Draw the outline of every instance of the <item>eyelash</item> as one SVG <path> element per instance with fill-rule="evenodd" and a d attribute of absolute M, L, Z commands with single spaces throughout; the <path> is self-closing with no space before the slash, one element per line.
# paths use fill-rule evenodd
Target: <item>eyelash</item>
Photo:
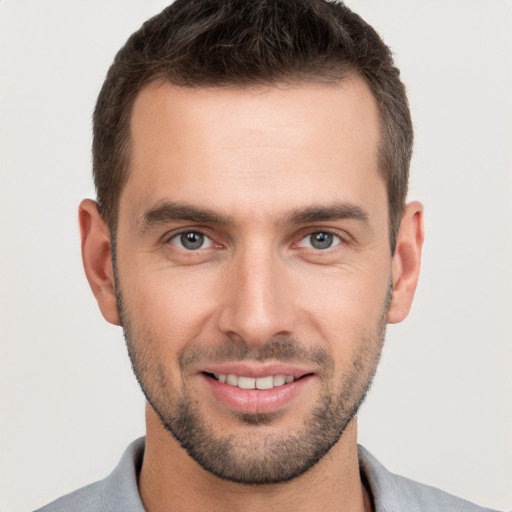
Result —
<path fill-rule="evenodd" d="M 311 249 L 316 251 L 325 252 L 338 246 L 342 244 L 346 243 L 343 237 L 336 233 L 330 230 L 319 229 L 317 230 L 308 232 L 308 233 L 301 237 L 298 243 L 299 245 L 305 241 L 305 240 L 310 239 L 315 235 L 319 235 L 320 234 L 325 235 L 329 235 L 334 238 L 333 245 L 331 245 L 322 249 L 317 248 L 313 247 L 307 247 L 301 246 L 306 249 Z M 339 241 L 336 243 L 336 239 Z"/>
<path fill-rule="evenodd" d="M 329 229 L 322 229 L 321 227 L 311 231 L 309 230 L 300 234 L 300 238 L 294 245 L 302 248 L 306 250 L 318 251 L 319 253 L 326 252 L 339 246 L 340 245 L 346 245 L 348 242 L 346 238 L 340 235 L 340 234 Z M 199 252 L 201 248 L 195 250 L 193 249 L 189 249 L 172 244 L 172 241 L 178 239 L 181 235 L 189 233 L 195 233 L 201 235 L 210 241 L 212 246 L 219 246 L 222 244 L 217 244 L 211 236 L 203 228 L 185 228 L 171 234 L 172 235 L 165 236 L 164 243 L 174 245 L 176 249 L 190 253 Z M 331 236 L 338 240 L 338 242 L 331 246 L 321 249 L 313 247 L 301 246 L 300 244 L 308 238 L 320 233 Z"/>
<path fill-rule="evenodd" d="M 183 235 L 189 233 L 193 233 L 203 235 L 206 239 L 210 240 L 213 245 L 215 245 L 215 243 L 211 236 L 208 235 L 204 229 L 198 228 L 185 228 L 187 229 L 182 229 L 176 232 L 174 232 L 170 235 L 165 237 L 164 243 L 169 244 L 174 240 Z M 189 252 L 195 252 L 192 250 L 177 248 Z"/>

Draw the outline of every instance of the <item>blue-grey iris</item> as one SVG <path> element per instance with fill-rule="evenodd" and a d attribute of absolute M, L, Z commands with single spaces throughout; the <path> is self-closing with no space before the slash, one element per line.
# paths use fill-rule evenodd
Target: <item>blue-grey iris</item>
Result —
<path fill-rule="evenodd" d="M 326 249 L 332 246 L 334 236 L 330 233 L 318 232 L 310 235 L 310 242 L 312 247 L 316 249 Z"/>
<path fill-rule="evenodd" d="M 198 232 L 188 232 L 180 234 L 180 241 L 184 248 L 190 250 L 194 250 L 198 249 L 203 245 L 204 241 L 204 235 Z"/>

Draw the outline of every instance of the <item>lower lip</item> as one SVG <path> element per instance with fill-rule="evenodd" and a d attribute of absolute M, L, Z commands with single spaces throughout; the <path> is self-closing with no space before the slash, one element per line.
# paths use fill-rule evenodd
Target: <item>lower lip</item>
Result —
<path fill-rule="evenodd" d="M 228 409 L 239 412 L 251 414 L 258 414 L 275 412 L 288 404 L 301 393 L 305 392 L 306 388 L 311 384 L 314 379 L 314 375 L 308 375 L 290 383 L 267 390 L 246 390 L 220 382 L 215 379 L 203 374 L 203 378 L 212 391 L 216 398 L 220 400 Z"/>

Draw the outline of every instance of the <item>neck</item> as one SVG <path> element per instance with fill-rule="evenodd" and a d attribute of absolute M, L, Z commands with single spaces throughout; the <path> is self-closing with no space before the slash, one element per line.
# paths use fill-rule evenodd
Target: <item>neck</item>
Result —
<path fill-rule="evenodd" d="M 139 479 L 139 489 L 146 512 L 192 512 L 208 510 L 215 512 L 228 510 L 250 512 L 277 510 L 284 512 L 302 510 L 327 512 L 331 511 L 364 512 L 371 510 L 370 502 L 360 479 L 357 450 L 357 427 L 355 417 L 348 425 L 342 437 L 323 459 L 304 474 L 288 482 L 269 485 L 247 485 L 224 481 L 208 472 L 196 463 L 163 427 L 151 407 L 147 405 L 146 412 L 147 435 L 145 453 Z"/>

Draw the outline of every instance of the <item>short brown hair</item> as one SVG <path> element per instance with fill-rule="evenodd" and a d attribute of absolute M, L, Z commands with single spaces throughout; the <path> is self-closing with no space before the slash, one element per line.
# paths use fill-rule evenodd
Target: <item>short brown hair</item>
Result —
<path fill-rule="evenodd" d="M 379 151 L 379 170 L 387 186 L 389 216 L 390 246 L 394 249 L 407 194 L 410 159 L 412 154 L 413 132 L 406 93 L 390 51 L 373 28 L 341 2 L 321 0 L 177 0 L 159 14 L 145 22 L 128 40 L 116 56 L 110 68 L 98 98 L 93 118 L 93 170 L 99 210 L 114 236 L 117 226 L 119 198 L 129 173 L 130 145 L 130 118 L 135 97 L 145 85 L 160 79 L 182 87 L 245 86 L 316 82 L 333 83 L 350 74 L 357 74 L 365 79 L 376 99 L 380 114 L 381 140 Z"/>

